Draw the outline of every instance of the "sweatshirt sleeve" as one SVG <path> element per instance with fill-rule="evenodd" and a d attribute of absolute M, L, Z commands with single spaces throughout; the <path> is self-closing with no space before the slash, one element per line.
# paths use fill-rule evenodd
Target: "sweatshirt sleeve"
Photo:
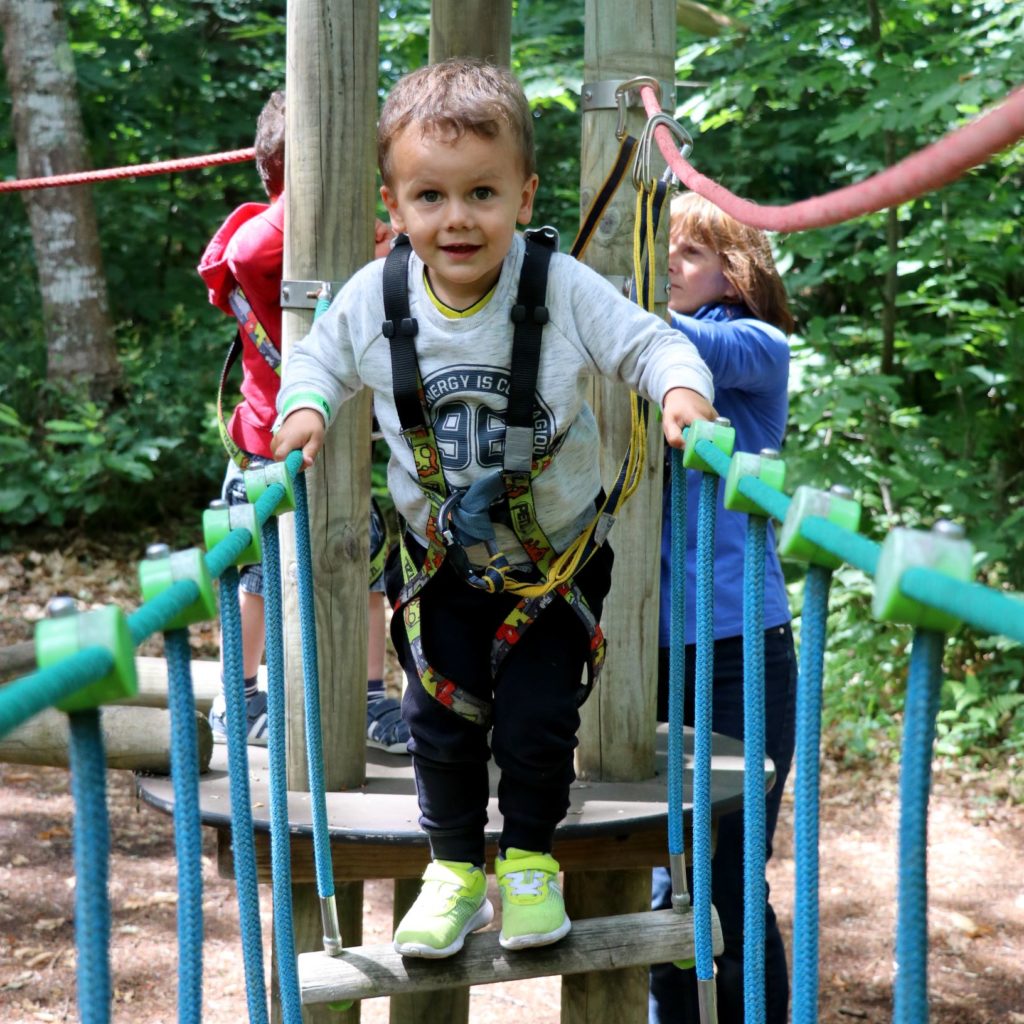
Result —
<path fill-rule="evenodd" d="M 326 312 L 316 319 L 311 330 L 288 354 L 285 362 L 277 408 L 281 418 L 298 408 L 313 408 L 322 413 L 327 425 L 332 422 L 341 404 L 353 396 L 363 386 L 358 371 L 355 343 L 360 338 L 361 326 L 358 320 L 367 277 L 366 271 L 372 269 L 372 264 L 351 279 L 339 293 Z M 377 291 L 380 288 L 378 271 Z"/>
<path fill-rule="evenodd" d="M 681 314 L 671 313 L 671 324 L 693 343 L 713 375 L 717 386 L 724 389 L 736 389 L 756 394 L 763 393 L 775 395 L 787 388 L 790 358 L 789 345 L 783 333 L 768 323 L 752 318 L 727 321 L 698 319 Z"/>
<path fill-rule="evenodd" d="M 715 398 L 711 372 L 694 345 L 663 319 L 645 310 L 621 294 L 597 273 L 566 257 L 558 261 L 562 270 L 568 260 L 572 269 L 565 275 L 571 279 L 572 315 L 580 342 L 597 373 L 620 381 L 650 400 L 660 405 L 667 391 L 680 386 L 696 391 L 710 402 Z"/>

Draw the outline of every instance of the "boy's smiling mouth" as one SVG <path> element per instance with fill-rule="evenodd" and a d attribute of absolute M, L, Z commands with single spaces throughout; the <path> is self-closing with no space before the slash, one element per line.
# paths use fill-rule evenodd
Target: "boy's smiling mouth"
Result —
<path fill-rule="evenodd" d="M 472 255 L 480 250 L 483 246 L 466 243 L 454 243 L 440 246 L 440 249 L 448 255 L 454 257 L 467 257 Z"/>

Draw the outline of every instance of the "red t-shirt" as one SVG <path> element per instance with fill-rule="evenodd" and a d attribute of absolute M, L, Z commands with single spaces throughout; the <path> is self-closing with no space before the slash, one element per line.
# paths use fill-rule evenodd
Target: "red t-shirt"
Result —
<path fill-rule="evenodd" d="M 284 236 L 284 202 L 280 196 L 269 204 L 245 203 L 230 215 L 208 244 L 197 270 L 208 287 L 209 302 L 233 317 L 228 297 L 236 286 L 240 286 L 256 317 L 276 347 L 281 350 L 280 284 L 282 276 Z M 229 434 L 241 448 L 250 453 L 270 457 L 271 427 L 276 417 L 276 402 L 281 380 L 253 345 L 245 340 L 242 351 L 243 380 L 241 387 L 243 401 L 236 406 L 228 425 Z"/>

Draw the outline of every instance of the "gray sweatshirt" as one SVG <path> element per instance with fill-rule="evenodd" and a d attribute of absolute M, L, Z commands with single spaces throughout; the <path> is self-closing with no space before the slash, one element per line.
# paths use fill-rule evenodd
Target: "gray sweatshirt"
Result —
<path fill-rule="evenodd" d="M 688 387 L 713 402 L 712 376 L 694 346 L 669 324 L 628 300 L 599 275 L 568 255 L 554 253 L 550 263 L 546 303 L 551 317 L 543 332 L 535 402 L 535 453 L 558 449 L 548 469 L 533 481 L 536 511 L 541 527 L 559 552 L 571 544 L 593 511 L 602 483 L 599 470 L 600 439 L 594 415 L 585 399 L 590 377 L 602 376 L 621 382 L 658 405 L 672 387 Z M 423 286 L 424 264 L 413 252 L 409 262 L 409 312 L 417 321 L 416 352 L 445 478 L 450 488 L 463 488 L 501 468 L 513 330 L 509 311 L 515 303 L 525 246 L 518 234 L 504 261 L 495 293 L 481 310 L 464 318 L 448 318 L 438 310 Z M 403 438 L 393 396 L 389 342 L 383 335 L 382 259 L 355 273 L 305 338 L 287 356 L 277 408 L 285 414 L 303 407 L 314 408 L 332 418 L 340 405 L 364 385 L 373 390 L 375 415 L 391 450 L 388 476 L 390 492 L 398 511 L 421 541 L 425 535 L 429 503 L 418 485 L 412 450 Z M 496 524 L 497 543 L 516 562 L 525 557 L 510 530 Z"/>

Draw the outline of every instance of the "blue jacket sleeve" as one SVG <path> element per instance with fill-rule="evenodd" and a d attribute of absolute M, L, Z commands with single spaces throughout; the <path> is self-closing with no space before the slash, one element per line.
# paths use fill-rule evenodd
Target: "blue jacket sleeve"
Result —
<path fill-rule="evenodd" d="M 772 325 L 756 319 L 740 319 L 728 321 L 698 319 L 672 312 L 671 324 L 692 342 L 711 371 L 716 389 L 735 389 L 753 393 L 785 393 L 788 383 L 790 351 L 785 335 Z"/>

